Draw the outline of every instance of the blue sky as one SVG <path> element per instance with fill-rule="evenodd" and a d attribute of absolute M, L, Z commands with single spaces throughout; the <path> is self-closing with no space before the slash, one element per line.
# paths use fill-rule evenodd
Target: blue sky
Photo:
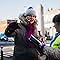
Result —
<path fill-rule="evenodd" d="M 35 8 L 41 4 L 42 4 L 44 8 L 48 9 L 49 8 L 60 8 L 60 0 L 0 0 L 0 19 L 5 18 L 18 17 L 19 13 L 21 13 L 25 11 L 26 8 L 27 10 L 27 7 L 31 6 Z"/>

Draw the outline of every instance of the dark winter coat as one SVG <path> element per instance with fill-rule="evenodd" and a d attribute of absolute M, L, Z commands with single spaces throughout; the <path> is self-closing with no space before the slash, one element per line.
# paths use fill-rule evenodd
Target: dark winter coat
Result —
<path fill-rule="evenodd" d="M 38 55 L 37 51 L 35 47 L 34 48 L 30 48 L 29 45 L 29 43 L 27 39 L 26 41 L 25 32 L 26 34 L 26 29 L 25 25 L 24 25 L 20 23 L 18 24 L 17 25 L 17 29 L 15 25 L 14 27 L 16 28 L 12 29 L 12 28 L 9 30 L 12 30 L 14 32 L 12 33 L 13 32 L 9 33 L 10 31 L 8 31 L 9 29 L 8 27 L 6 28 L 5 33 L 7 36 L 12 35 L 14 35 L 15 43 L 14 52 L 13 56 L 14 54 L 14 59 L 12 60 L 38 60 L 38 57 L 37 59 Z"/>
<path fill-rule="evenodd" d="M 48 46 L 44 47 L 44 50 L 43 48 L 44 52 L 44 53 L 46 56 L 47 57 L 46 60 L 60 60 L 60 44 L 59 47 L 55 49 L 51 47 L 46 47 Z"/>

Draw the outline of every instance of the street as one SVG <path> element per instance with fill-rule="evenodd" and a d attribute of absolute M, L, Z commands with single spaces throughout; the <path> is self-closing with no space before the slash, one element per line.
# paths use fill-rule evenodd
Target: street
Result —
<path fill-rule="evenodd" d="M 0 42 L 0 60 L 1 58 L 1 47 L 3 47 L 2 52 L 3 50 L 3 56 L 4 56 L 3 60 L 12 60 L 13 53 L 14 49 L 14 42 Z M 49 41 L 45 42 L 48 44 L 45 45 L 49 46 Z M 41 59 L 42 60 L 44 60 L 44 58 L 42 58 L 46 56 L 42 56 Z"/>
<path fill-rule="evenodd" d="M 3 53 L 3 57 L 4 55 L 3 60 L 12 60 L 13 53 L 14 47 L 14 42 L 0 42 L 0 60 L 1 58 L 1 47 L 4 47 L 2 49 Z"/>

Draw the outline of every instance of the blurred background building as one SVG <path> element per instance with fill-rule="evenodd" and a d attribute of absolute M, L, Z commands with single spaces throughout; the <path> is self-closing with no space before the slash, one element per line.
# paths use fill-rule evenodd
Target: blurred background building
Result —
<path fill-rule="evenodd" d="M 41 34 L 45 34 L 47 32 L 48 33 L 49 31 L 49 35 L 52 35 L 56 32 L 54 26 L 53 28 L 54 25 L 52 21 L 52 20 L 55 15 L 60 13 L 60 8 L 49 8 L 46 10 L 44 10 L 44 8 L 40 3 L 40 5 L 37 10 L 37 12 L 38 18 L 37 16 L 38 22 L 38 27 L 37 27 L 39 32 L 40 31 L 43 33 Z"/>
<path fill-rule="evenodd" d="M 52 20 L 55 15 L 60 13 L 60 8 L 51 8 L 47 9 L 47 10 L 44 14 L 44 30 L 51 33 L 49 34 L 52 35 L 56 32 L 54 26 L 53 22 L 52 21 Z"/>
<path fill-rule="evenodd" d="M 7 19 L 5 20 L 0 20 L 0 32 L 4 32 L 7 26 L 8 24 L 9 26 L 9 23 L 13 22 L 17 22 L 17 20 Z"/>
<path fill-rule="evenodd" d="M 53 35 L 55 32 L 55 28 L 53 27 L 54 25 L 52 22 L 53 17 L 57 14 L 60 13 L 60 8 L 48 8 L 45 12 L 43 5 L 42 7 L 41 3 L 37 10 L 37 14 L 38 18 L 37 16 L 38 22 L 38 27 L 37 25 L 38 31 L 41 31 L 43 35 L 47 33 L 45 32 L 49 32 L 50 35 Z M 14 19 L 16 18 L 12 19 L 0 20 L 0 32 L 4 32 L 6 27 L 7 27 L 8 23 L 11 22 L 18 20 L 16 19 L 18 18 Z"/>
<path fill-rule="evenodd" d="M 4 32 L 6 27 L 7 27 L 7 20 L 0 20 L 0 32 Z"/>

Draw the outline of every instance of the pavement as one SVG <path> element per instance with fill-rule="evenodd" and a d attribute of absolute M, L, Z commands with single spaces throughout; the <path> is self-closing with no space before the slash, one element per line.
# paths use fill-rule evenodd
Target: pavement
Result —
<path fill-rule="evenodd" d="M 0 42 L 0 56 L 0 60 L 13 60 L 13 54 L 14 46 L 14 42 L 10 42 L 6 41 L 8 42 Z M 1 50 L 3 51 L 3 59 L 1 59 Z M 4 48 L 1 49 L 1 48 L 2 46 Z"/>
<path fill-rule="evenodd" d="M 2 41 L 1 43 L 0 41 L 0 47 L 3 46 L 13 46 L 14 44 L 14 42 L 6 41 L 7 42 Z"/>
<path fill-rule="evenodd" d="M 13 60 L 13 56 L 9 57 L 3 57 L 3 60 Z M 0 60 L 1 60 L 1 59 L 0 58 Z"/>
<path fill-rule="evenodd" d="M 3 60 L 13 60 L 13 54 L 14 46 L 14 42 L 0 42 L 0 60 L 1 60 L 1 46 L 3 47 L 2 51 L 3 49 Z M 41 58 L 41 60 L 45 60 L 46 56 L 39 57 Z M 47 46 L 49 46 L 50 41 L 49 43 L 47 40 Z"/>

